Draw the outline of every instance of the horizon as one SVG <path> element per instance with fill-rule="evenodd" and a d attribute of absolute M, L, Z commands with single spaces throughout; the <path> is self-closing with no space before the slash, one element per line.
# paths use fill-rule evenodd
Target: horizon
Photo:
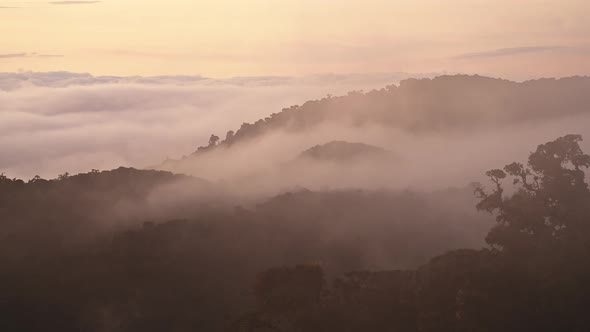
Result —
<path fill-rule="evenodd" d="M 245 76 L 298 76 L 321 72 L 463 72 L 511 78 L 549 76 L 559 77 L 590 73 L 590 40 L 586 31 L 590 30 L 585 14 L 590 11 L 590 4 L 585 0 L 523 2 L 482 0 L 477 1 L 453 0 L 443 3 L 433 0 L 407 1 L 331 1 L 320 3 L 308 0 L 288 0 L 278 3 L 267 0 L 257 0 L 246 3 L 235 0 L 220 1 L 206 0 L 199 1 L 177 0 L 163 4 L 158 0 L 52 1 L 35 0 L 27 2 L 0 0 L 0 31 L 15 31 L 3 36 L 3 44 L 0 48 L 0 72 L 14 72 L 18 70 L 88 72 L 98 75 L 134 76 L 179 75 L 187 74 L 221 78 Z"/>
<path fill-rule="evenodd" d="M 560 76 L 554 76 L 534 75 L 519 78 L 507 76 L 496 75 L 492 73 L 466 72 L 416 72 L 394 71 L 356 72 L 314 72 L 306 74 L 296 75 L 263 75 L 209 76 L 198 74 L 171 74 L 135 75 L 97 74 L 87 71 L 79 71 L 81 72 L 62 70 L 39 71 L 29 70 L 18 70 L 16 71 L 0 71 L 0 75 L 54 74 L 83 75 L 95 78 L 189 78 L 229 82 L 239 79 L 263 79 L 267 78 L 274 79 L 330 78 L 357 77 L 365 77 L 391 75 L 400 75 L 406 77 L 402 80 L 409 79 L 432 79 L 449 76 L 459 76 L 478 77 L 509 81 L 517 83 L 523 83 L 528 81 L 576 78 L 590 77 L 590 73 L 586 74 L 583 73 Z"/>
<path fill-rule="evenodd" d="M 0 331 L 59 332 L 367 332 L 457 332 L 590 331 L 590 184 L 590 0 L 0 0 Z"/>
<path fill-rule="evenodd" d="M 557 90 L 538 90 L 546 95 L 567 93 L 569 81 L 583 89 L 589 78 L 582 76 L 516 81 L 479 75 L 463 75 L 421 76 L 409 74 L 363 74 L 290 77 L 244 77 L 232 79 L 216 79 L 186 76 L 129 77 L 97 76 L 64 72 L 46 73 L 28 73 L 0 75 L 0 101 L 5 107 L 0 112 L 6 119 L 0 126 L 0 145 L 5 157 L 0 163 L 0 168 L 9 175 L 28 179 L 36 175 L 52 178 L 65 172 L 75 173 L 121 166 L 141 168 L 150 167 L 162 167 L 164 161 L 181 159 L 192 154 L 199 146 L 205 146 L 213 133 L 222 136 L 228 131 L 238 130 L 244 123 L 255 124 L 296 105 L 325 100 L 327 96 L 344 98 L 352 92 L 364 90 L 367 100 L 373 91 L 386 93 L 389 86 L 399 87 L 401 82 L 412 78 L 427 79 L 438 87 L 449 98 L 462 102 L 482 94 L 490 94 L 490 100 L 479 102 L 474 114 L 501 113 L 506 111 L 493 105 L 505 103 L 505 97 L 486 90 L 486 81 L 511 82 L 519 85 L 510 88 L 515 94 L 525 82 L 544 82 L 544 86 L 554 86 Z M 350 142 L 371 143 L 377 146 L 387 145 L 392 136 L 410 142 L 413 134 L 410 125 L 393 126 L 391 133 L 378 138 L 369 132 L 386 128 L 366 128 L 367 133 L 351 131 L 350 125 L 338 122 L 315 140 L 306 137 L 290 138 L 294 155 L 314 145 L 325 143 L 330 140 L 344 140 L 348 137 L 357 137 Z M 580 127 L 587 112 L 574 105 L 573 109 L 560 115 L 558 110 L 547 110 L 556 117 L 554 121 L 542 121 L 537 129 L 529 128 L 537 121 L 534 113 L 527 116 L 529 120 L 510 121 L 504 125 L 516 126 L 536 137 L 543 132 L 539 140 L 560 134 L 561 126 L 584 134 L 586 130 Z M 483 136 L 498 125 L 486 128 L 481 121 L 472 118 L 473 125 L 485 130 L 479 133 L 459 127 L 455 130 L 415 136 L 420 139 L 425 139 L 434 134 L 439 136 L 439 142 L 450 140 L 454 145 L 457 138 Z M 394 105 L 395 95 L 389 95 L 393 116 L 404 116 L 403 108 Z M 423 119 L 414 119 L 428 124 L 437 111 L 437 105 L 432 105 Z M 471 92 L 461 90 L 465 80 L 473 82 Z M 181 171 L 199 176 L 198 167 Z M 423 102 L 439 98 L 434 94 L 424 98 Z M 443 99 L 438 107 L 450 107 Z M 496 129 L 504 131 L 508 128 L 503 125 Z M 526 103 L 523 110 L 513 109 L 512 112 L 526 111 Z M 577 114 L 581 115 L 580 119 L 569 119 Z M 270 148 L 261 143 L 261 150 Z M 435 141 L 427 144 L 441 144 Z M 200 170 L 206 173 L 212 170 Z"/>

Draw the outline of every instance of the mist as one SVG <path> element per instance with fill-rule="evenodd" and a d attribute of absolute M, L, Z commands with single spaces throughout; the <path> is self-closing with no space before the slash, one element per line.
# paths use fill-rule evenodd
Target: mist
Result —
<path fill-rule="evenodd" d="M 194 153 L 179 159 L 170 159 L 152 167 L 195 176 L 222 184 L 235 193 L 269 196 L 302 187 L 314 190 L 344 189 L 348 188 L 432 191 L 456 186 L 461 187 L 475 181 L 482 181 L 486 170 L 523 159 L 537 143 L 571 133 L 586 136 L 590 133 L 586 124 L 590 121 L 589 101 L 585 96 L 588 86 L 588 79 L 541 80 L 520 83 L 469 76 L 453 76 L 417 81 L 413 80 L 403 81 L 398 87 L 391 85 L 386 89 L 374 90 L 364 94 L 354 92 L 340 97 L 330 97 L 291 107 L 250 125 L 243 125 L 218 145 L 204 146 Z M 390 155 L 387 159 L 370 157 L 330 160 L 301 159 L 301 154 L 315 146 L 320 146 L 335 141 L 366 144 L 386 150 Z M 567 104 L 566 108 L 555 105 L 556 100 Z"/>
<path fill-rule="evenodd" d="M 499 332 L 590 332 L 590 116 L 590 0 L 460 0 L 364 1 L 258 0 L 100 1 L 0 0 L 0 281 L 0 332 Z"/>
<path fill-rule="evenodd" d="M 476 277 L 482 264 L 485 276 L 503 273 L 506 256 L 511 270 L 527 264 L 505 247 L 527 245 L 528 228 L 506 237 L 496 235 L 513 231 L 503 225 L 502 205 L 534 201 L 515 210 L 515 220 L 530 215 L 533 221 L 553 222 L 537 199 L 545 184 L 563 178 L 560 188 L 575 186 L 572 196 L 585 194 L 583 166 L 590 166 L 589 143 L 573 133 L 590 138 L 590 79 L 580 77 L 519 82 L 465 75 L 404 79 L 381 75 L 324 76 L 301 78 L 241 78 L 218 80 L 196 77 L 102 77 L 65 73 L 19 73 L 0 78 L 0 153 L 0 275 L 6 282 L 0 296 L 0 309 L 12 313 L 6 324 L 36 330 L 50 326 L 66 331 L 145 331 L 157 326 L 174 330 L 227 331 L 227 324 L 240 327 L 250 321 L 284 320 L 307 327 L 309 315 L 320 313 L 322 323 L 341 327 L 340 313 L 367 313 L 378 331 L 400 312 L 436 312 L 439 308 L 405 307 L 406 297 L 418 302 L 450 289 L 445 307 L 453 307 L 464 289 L 477 285 L 492 298 L 503 292 L 489 292 Z M 566 197 L 555 202 L 580 213 L 589 206 L 584 199 Z M 312 331 L 347 330 L 341 328 L 303 328 Z M 382 317 L 383 309 L 404 307 Z M 312 300 L 299 298 L 311 291 Z M 262 318 L 249 314 L 253 311 L 264 313 Z M 541 243 L 552 243 L 552 238 L 543 237 Z M 552 226 L 550 235 L 562 229 Z"/>
<path fill-rule="evenodd" d="M 210 134 L 237 127 L 244 122 L 252 122 L 284 107 L 331 94 L 343 94 L 351 90 L 377 88 L 409 76 L 404 74 L 344 75 L 321 75 L 296 78 L 284 77 L 248 77 L 220 80 L 189 76 L 153 77 L 96 77 L 85 74 L 59 73 L 25 73 L 0 75 L 0 151 L 3 157 L 0 161 L 0 170 L 13 177 L 30 178 L 36 175 L 52 178 L 65 172 L 75 173 L 98 169 L 110 169 L 121 166 L 145 167 L 159 163 L 168 157 L 175 158 L 191 153 L 200 145 L 206 143 Z"/>

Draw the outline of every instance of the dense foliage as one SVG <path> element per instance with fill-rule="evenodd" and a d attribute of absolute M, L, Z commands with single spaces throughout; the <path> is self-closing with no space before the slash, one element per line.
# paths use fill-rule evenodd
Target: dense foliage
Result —
<path fill-rule="evenodd" d="M 521 83 L 475 75 L 447 75 L 429 79 L 409 79 L 401 81 L 399 85 L 391 85 L 381 89 L 366 92 L 354 91 L 344 96 L 330 96 L 317 100 L 308 101 L 301 105 L 295 105 L 252 123 L 243 123 L 239 129 L 229 131 L 223 140 L 212 134 L 208 146 L 200 147 L 199 151 L 207 151 L 217 147 L 229 147 L 275 131 L 299 132 L 328 123 L 332 124 L 341 123 L 357 126 L 368 124 L 374 124 L 414 132 L 451 132 L 459 130 L 469 130 L 557 118 L 567 115 L 587 113 L 590 105 L 590 77 L 574 77 L 559 79 L 543 79 L 527 81 Z"/>
<path fill-rule="evenodd" d="M 119 169 L 69 176 L 54 180 L 33 179 L 29 182 L 4 178 L 0 184 L 0 225 L 2 240 L 0 244 L 0 311 L 4 313 L 0 325 L 0 330 L 119 331 L 205 330 L 212 331 L 223 329 L 254 307 L 255 294 L 250 291 L 258 273 L 274 266 L 301 264 L 322 264 L 327 276 L 337 276 L 347 271 L 371 268 L 408 268 L 421 265 L 436 253 L 459 247 L 480 247 L 486 230 L 492 221 L 484 216 L 478 217 L 472 206 L 475 202 L 468 189 L 451 189 L 436 193 L 343 191 L 316 192 L 304 190 L 283 194 L 254 205 L 236 206 L 205 196 L 182 196 L 204 188 L 214 192 L 214 186 L 194 178 L 164 172 Z M 178 204 L 154 206 L 169 198 Z M 166 220 L 181 215 L 183 219 Z"/>
<path fill-rule="evenodd" d="M 492 249 L 452 251 L 437 257 L 417 270 L 349 273 L 328 285 L 322 275 L 320 266 L 300 267 L 268 270 L 260 275 L 257 288 L 259 310 L 245 317 L 234 326 L 234 330 L 258 331 L 254 326 L 266 326 L 269 331 L 587 331 L 590 327 L 590 319 L 586 313 L 590 300 L 590 236 L 590 191 L 586 182 L 584 169 L 590 167 L 590 156 L 583 153 L 579 146 L 580 135 L 568 135 L 542 145 L 530 155 L 527 167 L 518 163 L 508 165 L 502 170 L 494 169 L 487 173 L 495 188 L 489 194 L 478 184 L 475 192 L 480 198 L 477 209 L 496 213 L 498 223 L 486 237 Z M 509 175 L 513 177 L 512 183 L 516 188 L 505 187 L 502 180 Z M 307 270 L 316 268 L 313 280 Z"/>
<path fill-rule="evenodd" d="M 256 205 L 243 207 L 209 204 L 204 206 L 191 199 L 185 202 L 191 209 L 176 204 L 173 210 L 185 214 L 187 218 L 163 221 L 144 219 L 145 213 L 125 215 L 134 221 L 95 231 L 97 224 L 122 215 L 108 212 L 131 200 L 143 213 L 155 188 L 179 181 L 199 187 L 211 185 L 196 179 L 159 172 L 124 169 L 71 176 L 49 181 L 36 178 L 29 182 L 0 178 L 2 234 L 0 272 L 0 331 L 453 331 L 588 331 L 590 320 L 585 311 L 590 303 L 590 193 L 583 173 L 590 164 L 590 157 L 579 148 L 580 136 L 569 135 L 539 146 L 525 165 L 515 163 L 489 173 L 493 187 L 490 192 L 480 185 L 475 188 L 480 201 L 465 199 L 470 190 L 456 189 L 431 194 L 351 191 L 313 192 L 305 190 L 283 194 Z M 491 248 L 479 249 L 489 224 L 485 213 L 477 214 L 473 206 L 496 215 L 497 222 L 486 238 Z M 426 258 L 449 251 L 430 260 Z"/>

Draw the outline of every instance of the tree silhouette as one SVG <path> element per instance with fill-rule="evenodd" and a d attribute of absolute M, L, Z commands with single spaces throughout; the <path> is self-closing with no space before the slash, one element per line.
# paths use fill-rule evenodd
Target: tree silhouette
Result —
<path fill-rule="evenodd" d="M 232 130 L 231 130 L 227 132 L 226 135 L 225 141 L 228 142 L 232 140 L 235 134 L 236 133 Z"/>
<path fill-rule="evenodd" d="M 32 183 L 33 183 L 38 181 L 42 179 L 39 175 L 35 175 L 35 176 L 27 182 Z"/>
<path fill-rule="evenodd" d="M 212 134 L 209 139 L 209 145 L 210 147 L 213 146 L 217 145 L 218 141 L 219 143 L 220 138 L 217 136 L 213 134 Z"/>
<path fill-rule="evenodd" d="M 494 185 L 494 190 L 488 194 L 480 184 L 476 185 L 475 193 L 481 199 L 476 208 L 492 213 L 497 212 L 497 225 L 491 230 L 486 239 L 490 245 L 507 250 L 525 250 L 547 248 L 559 244 L 571 247 L 588 245 L 590 238 L 590 192 L 586 183 L 584 169 L 590 167 L 590 155 L 584 154 L 578 143 L 583 139 L 579 135 L 567 135 L 545 144 L 539 145 L 536 151 L 530 155 L 526 166 L 516 162 L 505 166 L 503 170 L 495 169 L 485 173 Z M 514 193 L 506 198 L 502 182 L 508 176 L 512 177 Z"/>
<path fill-rule="evenodd" d="M 293 268 L 284 267 L 271 269 L 259 274 L 256 281 L 255 287 L 255 295 L 260 306 L 272 311 L 287 311 L 300 310 L 308 307 L 318 302 L 325 282 L 322 267 L 314 265 L 299 265 Z"/>
<path fill-rule="evenodd" d="M 65 172 L 65 173 L 58 175 L 57 180 L 59 180 L 59 181 L 68 179 L 70 176 L 69 172 Z"/>

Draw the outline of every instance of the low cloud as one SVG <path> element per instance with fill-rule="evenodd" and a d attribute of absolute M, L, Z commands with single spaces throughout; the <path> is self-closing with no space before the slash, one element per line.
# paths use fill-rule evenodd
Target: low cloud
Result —
<path fill-rule="evenodd" d="M 28 56 L 28 54 L 26 53 L 11 53 L 7 54 L 0 54 L 0 59 L 13 58 L 23 58 Z"/>
<path fill-rule="evenodd" d="M 66 171 L 73 173 L 87 171 L 93 168 L 107 169 L 123 166 L 143 167 L 158 164 L 167 157 L 176 158 L 194 151 L 198 146 L 206 144 L 210 134 L 224 135 L 228 130 L 237 128 L 244 122 L 253 122 L 289 106 L 325 96 L 343 94 L 351 90 L 378 88 L 398 82 L 409 74 L 386 74 L 318 75 L 302 77 L 242 77 L 226 79 L 214 79 L 197 76 L 119 77 L 61 72 L 38 73 L 21 72 L 0 74 L 0 171 L 12 176 L 29 178 L 37 174 L 46 177 L 53 177 Z"/>
<path fill-rule="evenodd" d="M 54 2 L 50 2 L 50 4 L 57 5 L 74 5 L 93 4 L 99 3 L 102 1 L 52 1 Z"/>
<path fill-rule="evenodd" d="M 56 54 L 36 54 L 35 57 L 46 58 L 59 58 L 64 57 L 64 55 Z"/>
<path fill-rule="evenodd" d="M 6 54 L 0 54 L 0 59 L 19 58 L 53 58 L 64 57 L 64 55 L 54 54 L 50 54 L 30 53 L 10 53 Z"/>
<path fill-rule="evenodd" d="M 456 59 L 466 59 L 489 58 L 519 55 L 523 54 L 538 53 L 553 51 L 557 51 L 569 49 L 568 47 L 558 46 L 530 46 L 528 47 L 522 47 L 504 48 L 488 51 L 468 53 L 457 56 Z"/>
<path fill-rule="evenodd" d="M 427 191 L 465 185 L 474 181 L 487 181 L 483 174 L 489 169 L 501 167 L 514 161 L 520 161 L 540 144 L 570 133 L 589 134 L 586 124 L 590 119 L 590 115 L 585 114 L 572 117 L 566 117 L 550 121 L 513 124 L 471 132 L 438 133 L 434 134 L 415 134 L 396 128 L 375 125 L 353 126 L 342 124 L 327 124 L 305 132 L 274 131 L 260 139 L 244 143 L 234 149 L 220 149 L 204 155 L 162 165 L 160 169 L 192 175 L 214 181 L 220 180 L 235 194 L 246 196 L 253 194 L 265 196 L 302 187 L 314 190 L 334 190 L 351 188 L 374 189 L 408 189 Z M 296 161 L 294 156 L 310 147 L 335 140 L 365 143 L 391 151 L 397 158 L 381 161 L 368 158 L 335 162 Z M 582 146 L 587 150 L 589 142 L 585 141 Z"/>
<path fill-rule="evenodd" d="M 245 77 L 218 79 L 196 76 L 125 77 L 55 72 L 41 73 L 22 72 L 0 74 L 0 171 L 11 177 L 30 178 L 37 174 L 48 179 L 64 172 L 74 173 L 128 166 L 140 168 L 158 165 L 168 157 L 176 159 L 192 153 L 198 146 L 206 145 L 211 134 L 217 134 L 223 138 L 228 130 L 236 130 L 245 122 L 252 123 L 292 105 L 300 105 L 308 100 L 323 98 L 328 94 L 342 95 L 352 90 L 380 88 L 414 75 L 392 74 L 317 75 L 301 77 Z M 296 184 L 312 188 L 320 186 L 383 186 L 394 183 L 401 187 L 463 184 L 476 179 L 484 170 L 518 160 L 539 144 L 568 133 L 587 134 L 588 113 L 560 112 L 541 121 L 523 121 L 528 118 L 499 122 L 493 119 L 503 119 L 491 100 L 488 112 L 494 125 L 484 130 L 420 133 L 403 131 L 404 120 L 415 115 L 402 116 L 398 127 L 359 127 L 345 122 L 328 122 L 312 130 L 297 133 L 278 131 L 233 150 L 232 154 L 212 154 L 209 158 L 195 160 L 180 171 L 211 180 L 228 179 L 246 190 L 273 191 L 278 185 L 287 188 Z M 274 166 L 287 165 L 302 151 L 312 146 L 334 140 L 361 142 L 384 148 L 400 156 L 400 163 L 378 166 L 361 164 L 345 169 L 311 165 L 304 173 L 298 166 L 293 174 L 277 170 Z M 473 114 L 481 117 L 485 109 Z"/>

